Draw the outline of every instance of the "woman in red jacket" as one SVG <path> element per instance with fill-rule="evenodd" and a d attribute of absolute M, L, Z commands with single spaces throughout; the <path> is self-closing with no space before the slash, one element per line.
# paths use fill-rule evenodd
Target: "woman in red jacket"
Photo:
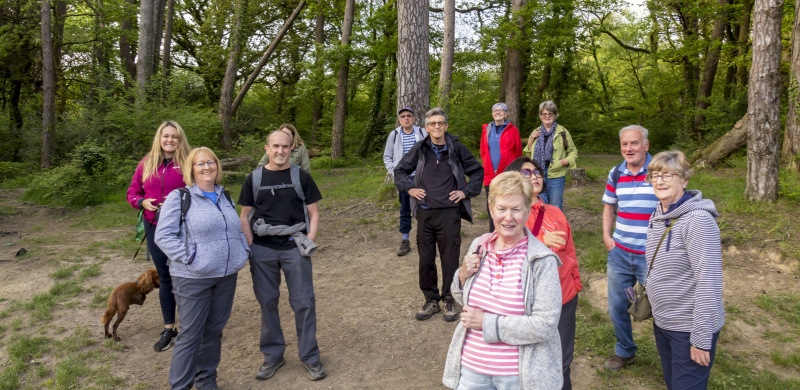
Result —
<path fill-rule="evenodd" d="M 506 171 L 518 171 L 531 180 L 534 188 L 533 203 L 526 226 L 536 238 L 550 248 L 560 259 L 562 264 L 559 268 L 559 275 L 562 293 L 562 309 L 558 327 L 559 333 L 561 338 L 562 352 L 563 389 L 571 389 L 570 366 L 573 359 L 578 293 L 582 288 L 574 243 L 568 221 L 562 211 L 556 206 L 545 204 L 539 197 L 543 187 L 543 171 L 539 165 L 527 156 L 523 156 L 514 160 L 506 167 Z"/>
<path fill-rule="evenodd" d="M 188 155 L 191 149 L 182 128 L 174 121 L 166 121 L 159 126 L 152 143 L 151 151 L 140 161 L 132 178 L 131 184 L 127 192 L 127 202 L 136 209 L 144 209 L 143 216 L 148 250 L 152 258 L 159 277 L 159 296 L 165 327 L 158 342 L 154 346 L 155 351 L 164 351 L 171 347 L 173 338 L 178 334 L 174 328 L 176 307 L 172 286 L 167 257 L 155 243 L 154 237 L 159 208 L 172 190 L 185 186 L 181 169 L 181 164 Z"/>
<path fill-rule="evenodd" d="M 484 172 L 484 184 L 488 198 L 490 184 L 494 177 L 503 172 L 508 164 L 516 158 L 522 155 L 522 150 L 520 136 L 517 128 L 507 120 L 508 116 L 508 108 L 506 104 L 502 103 L 495 103 L 492 108 L 492 113 L 493 121 L 483 125 L 480 147 L 480 153 L 483 164 Z M 490 232 L 494 232 L 494 226 L 493 219 L 489 217 L 490 227 Z M 487 211 L 491 214 L 487 199 Z"/>

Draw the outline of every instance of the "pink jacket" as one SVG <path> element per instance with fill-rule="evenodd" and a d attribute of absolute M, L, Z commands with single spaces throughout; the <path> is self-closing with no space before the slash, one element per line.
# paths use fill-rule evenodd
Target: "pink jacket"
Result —
<path fill-rule="evenodd" d="M 131 184 L 127 192 L 127 201 L 134 209 L 140 209 L 139 200 L 144 199 L 156 199 L 155 204 L 160 204 L 164 202 L 167 196 L 172 190 L 185 186 L 183 179 L 183 174 L 180 166 L 171 161 L 165 166 L 161 163 L 156 171 L 143 183 L 143 169 L 144 159 L 142 159 L 138 165 L 131 181 Z M 144 212 L 144 219 L 152 223 L 156 213 L 146 210 Z"/>

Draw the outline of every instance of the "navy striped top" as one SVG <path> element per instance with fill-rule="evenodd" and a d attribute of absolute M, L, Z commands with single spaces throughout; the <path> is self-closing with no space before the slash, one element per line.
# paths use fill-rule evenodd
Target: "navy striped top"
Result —
<path fill-rule="evenodd" d="M 659 201 L 654 194 L 652 185 L 645 180 L 648 172 L 647 167 L 653 157 L 648 153 L 643 167 L 637 172 L 632 172 L 627 169 L 627 163 L 623 163 L 622 166 L 615 166 L 609 173 L 607 180 L 607 185 L 602 199 L 604 203 L 618 206 L 618 214 L 616 220 L 615 229 L 612 236 L 617 246 L 627 251 L 640 254 L 645 253 L 645 245 L 647 237 L 647 227 L 649 218 Z M 615 186 L 612 179 L 614 169 L 620 169 L 619 179 Z"/>

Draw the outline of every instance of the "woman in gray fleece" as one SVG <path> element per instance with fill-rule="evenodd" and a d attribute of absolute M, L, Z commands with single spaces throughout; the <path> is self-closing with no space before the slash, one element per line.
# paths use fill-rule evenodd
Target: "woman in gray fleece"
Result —
<path fill-rule="evenodd" d="M 183 193 L 178 189 L 172 191 L 162 206 L 155 236 L 156 243 L 170 259 L 170 272 L 173 282 L 173 290 L 177 303 L 181 331 L 177 336 L 169 371 L 169 380 L 172 389 L 217 389 L 217 367 L 220 361 L 222 331 L 230 316 L 237 280 L 237 274 L 249 258 L 249 251 L 233 201 L 220 185 L 222 175 L 220 161 L 210 149 L 203 147 L 192 149 L 183 165 L 192 169 L 184 169 L 184 181 L 189 191 Z M 190 205 L 182 221 L 181 215 L 181 204 L 189 201 Z M 182 203 L 181 196 L 188 196 Z"/>
<path fill-rule="evenodd" d="M 715 219 L 718 215 L 713 202 L 703 198 L 700 191 L 685 189 L 691 174 L 691 166 L 683 153 L 679 151 L 660 152 L 653 157 L 648 167 L 648 180 L 653 186 L 654 192 L 660 202 L 650 219 L 647 233 L 646 254 L 651 269 L 646 281 L 646 289 L 652 309 L 656 345 L 660 356 L 664 379 L 668 389 L 707 389 L 710 370 L 714 360 L 716 343 L 725 318 L 722 296 L 722 264 L 720 234 Z"/>
<path fill-rule="evenodd" d="M 558 267 L 561 263 L 557 256 L 524 228 L 531 209 L 533 190 L 532 183 L 518 172 L 506 172 L 497 176 L 492 182 L 489 195 L 489 203 L 496 230 L 474 240 L 462 265 L 456 273 L 451 288 L 454 299 L 463 306 L 461 320 L 455 330 L 448 352 L 443 378 L 444 385 L 450 388 L 462 390 L 494 388 L 511 389 L 561 389 L 563 381 L 562 371 L 561 344 L 557 327 L 561 309 L 561 294 Z"/>

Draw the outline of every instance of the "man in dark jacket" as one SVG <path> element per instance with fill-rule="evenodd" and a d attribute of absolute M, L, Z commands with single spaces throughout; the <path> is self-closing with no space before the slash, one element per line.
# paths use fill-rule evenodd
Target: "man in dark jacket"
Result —
<path fill-rule="evenodd" d="M 440 311 L 439 301 L 443 300 L 445 304 L 444 321 L 454 321 L 458 316 L 450 289 L 453 277 L 459 266 L 461 237 L 460 232 L 462 218 L 472 223 L 471 198 L 480 194 L 484 171 L 482 166 L 456 137 L 447 133 L 447 115 L 442 108 L 433 108 L 426 113 L 425 120 L 428 136 L 414 145 L 394 170 L 395 183 L 400 191 L 408 192 L 412 201 L 412 212 L 418 221 L 417 238 L 419 257 L 419 283 L 426 300 L 421 310 L 416 313 L 417 320 L 427 320 L 434 314 Z M 442 279 L 441 294 L 437 286 L 438 277 L 435 261 L 437 243 L 442 265 Z M 413 182 L 408 178 L 412 172 L 416 172 Z M 468 183 L 464 175 L 469 177 Z"/>

